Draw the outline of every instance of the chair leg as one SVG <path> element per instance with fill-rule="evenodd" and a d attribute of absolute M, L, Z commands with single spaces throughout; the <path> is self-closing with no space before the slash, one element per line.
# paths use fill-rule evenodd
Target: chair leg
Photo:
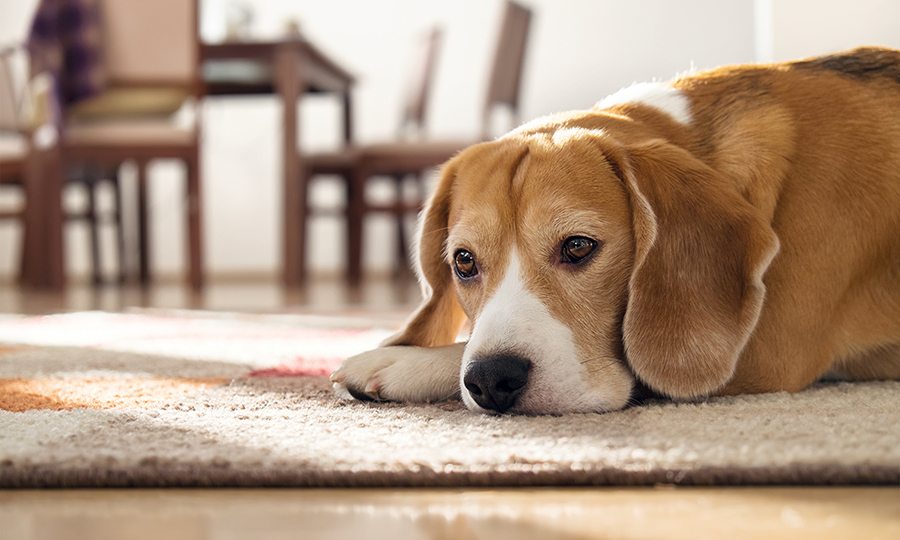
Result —
<path fill-rule="evenodd" d="M 297 253 L 295 258 L 296 264 L 296 271 L 292 273 L 296 279 L 296 284 L 302 285 L 305 284 L 308 276 L 307 261 L 307 245 L 306 240 L 307 236 L 308 220 L 310 216 L 308 199 L 309 193 L 309 187 L 312 176 L 311 171 L 306 169 L 301 172 L 301 176 L 297 190 L 297 199 L 294 211 L 297 215 L 296 222 L 296 237 Z"/>
<path fill-rule="evenodd" d="M 98 211 L 96 197 L 96 170 L 92 168 L 87 171 L 87 177 L 85 183 L 88 205 L 86 215 L 90 231 L 92 275 L 94 285 L 100 285 L 102 282 L 102 275 L 100 255 L 100 241 Z"/>
<path fill-rule="evenodd" d="M 26 198 L 25 230 L 22 281 L 26 285 L 44 289 L 61 290 L 66 282 L 63 238 L 64 214 L 61 203 L 62 198 L 63 158 L 59 145 L 48 150 L 33 148 L 28 157 L 25 182 Z"/>
<path fill-rule="evenodd" d="M 112 187 L 114 204 L 113 219 L 116 240 L 117 259 L 118 269 L 116 279 L 117 283 L 123 283 L 125 279 L 126 260 L 125 253 L 123 198 L 119 177 L 119 168 L 115 167 L 109 171 L 109 180 Z"/>
<path fill-rule="evenodd" d="M 204 284 L 202 242 L 202 207 L 200 177 L 200 169 L 199 150 L 192 152 L 190 159 L 186 160 L 187 172 L 188 239 L 189 259 L 189 279 L 191 287 L 195 290 L 201 290 Z"/>
<path fill-rule="evenodd" d="M 19 254 L 19 270 L 15 280 L 18 285 L 24 285 L 25 283 L 24 278 L 27 267 L 27 258 L 26 243 L 28 239 L 27 225 L 26 223 L 27 209 L 23 209 L 22 218 L 20 222 L 22 231 L 21 236 L 21 240 Z"/>
<path fill-rule="evenodd" d="M 349 175 L 347 185 L 347 202 L 346 213 L 347 235 L 347 268 L 346 281 L 352 287 L 358 287 L 362 280 L 362 233 L 365 208 L 364 194 L 366 181 L 368 180 L 368 172 L 362 168 L 357 168 Z"/>
<path fill-rule="evenodd" d="M 143 285 L 149 284 L 149 252 L 148 209 L 147 193 L 146 168 L 146 162 L 140 161 L 137 164 L 138 232 L 139 281 Z"/>
<path fill-rule="evenodd" d="M 405 232 L 404 191 L 404 184 L 405 176 L 401 175 L 394 175 L 397 210 L 395 214 L 397 230 L 396 261 L 398 273 L 398 277 L 405 277 L 409 270 L 409 265 L 407 245 L 407 240 Z"/>

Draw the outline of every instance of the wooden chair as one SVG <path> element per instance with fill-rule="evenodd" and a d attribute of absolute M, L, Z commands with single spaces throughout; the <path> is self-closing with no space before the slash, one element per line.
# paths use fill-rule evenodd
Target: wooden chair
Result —
<path fill-rule="evenodd" d="M 201 91 L 199 68 L 198 0 L 99 0 L 101 18 L 106 84 L 101 94 L 68 106 L 63 105 L 59 133 L 58 154 L 62 172 L 85 166 L 89 170 L 110 172 L 115 182 L 120 165 L 131 160 L 137 165 L 139 269 L 141 283 L 148 283 L 150 273 L 146 168 L 149 162 L 158 159 L 178 159 L 186 165 L 186 215 L 188 238 L 189 282 L 195 290 L 203 286 L 203 267 L 199 145 L 200 137 L 198 113 L 191 110 L 191 98 L 199 98 Z"/>
<path fill-rule="evenodd" d="M 24 179 L 25 161 L 27 153 L 27 135 L 23 130 L 20 124 L 21 113 L 20 108 L 20 98 L 22 93 L 16 89 L 13 79 L 11 59 L 16 53 L 16 48 L 10 47 L 0 50 L 0 186 L 12 187 L 18 191 L 24 191 Z M 24 220 L 24 208 L 20 207 L 15 209 L 0 211 L 0 219 Z"/>
<path fill-rule="evenodd" d="M 22 99 L 25 92 L 15 86 L 11 62 L 12 58 L 19 54 L 19 47 L 10 47 L 0 51 L 0 142 L 0 187 L 17 190 L 23 197 L 26 191 L 26 176 L 30 135 L 27 126 L 23 125 Z M 112 222 L 118 239 L 117 250 L 120 262 L 120 275 L 121 277 L 122 238 L 121 215 L 119 211 L 120 200 L 117 182 L 112 182 L 116 203 L 111 212 L 105 215 L 101 214 L 96 204 L 96 186 L 106 177 L 96 171 L 83 169 L 75 174 L 67 174 L 65 181 L 67 186 L 80 185 L 85 189 L 87 196 L 87 208 L 81 212 L 68 212 L 65 217 L 67 221 L 76 220 L 86 220 L 89 226 L 92 273 L 94 284 L 103 283 L 100 255 L 99 229 L 102 222 L 108 220 Z M 15 220 L 24 226 L 27 208 L 23 205 L 12 210 L 0 211 L 0 219 Z"/>
<path fill-rule="evenodd" d="M 462 149 L 478 141 L 445 141 L 424 139 L 426 106 L 433 74 L 439 34 L 433 32 L 425 42 L 404 112 L 400 128 L 400 137 L 396 142 L 363 146 L 352 146 L 333 153 L 315 154 L 304 157 L 305 169 L 301 174 L 301 198 L 297 206 L 304 229 L 313 211 L 307 203 L 308 186 L 315 175 L 335 175 L 343 179 L 347 185 L 344 212 L 347 224 L 347 282 L 352 286 L 358 286 L 362 277 L 362 243 L 364 218 L 368 213 L 385 212 L 396 215 L 398 230 L 398 258 L 403 270 L 408 271 L 408 255 L 403 220 L 404 216 L 419 213 L 426 198 L 423 173 L 441 165 Z M 483 111 L 481 140 L 489 139 L 492 114 L 498 105 L 510 107 L 512 120 L 517 123 L 520 84 L 531 11 L 509 0 L 505 6 Z M 377 176 L 390 177 L 395 181 L 397 196 L 392 204 L 372 204 L 365 200 L 365 188 L 370 179 Z M 403 199 L 403 181 L 409 176 L 417 182 L 417 198 L 411 202 Z M 300 283 L 305 279 L 306 265 L 305 229 L 298 234 L 301 242 Z"/>

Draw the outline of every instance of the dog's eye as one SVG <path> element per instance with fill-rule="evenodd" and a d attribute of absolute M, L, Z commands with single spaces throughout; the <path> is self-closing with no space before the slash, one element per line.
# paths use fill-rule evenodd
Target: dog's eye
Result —
<path fill-rule="evenodd" d="M 567 238 L 562 246 L 561 259 L 563 263 L 568 263 L 572 264 L 581 262 L 594 252 L 597 245 L 596 241 L 586 237 L 578 236 Z"/>
<path fill-rule="evenodd" d="M 460 279 L 467 280 L 475 277 L 478 273 L 478 269 L 475 263 L 475 257 L 471 252 L 464 250 L 458 250 L 455 255 L 455 270 Z"/>

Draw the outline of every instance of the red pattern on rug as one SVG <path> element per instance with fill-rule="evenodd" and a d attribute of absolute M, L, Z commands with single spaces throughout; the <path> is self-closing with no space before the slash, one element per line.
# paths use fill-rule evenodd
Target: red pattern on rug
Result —
<path fill-rule="evenodd" d="M 77 313 L 0 321 L 0 365 L 14 366 L 0 371 L 0 410 L 19 412 L 32 410 L 113 409 L 145 409 L 180 402 L 186 395 L 228 383 L 235 378 L 278 378 L 327 377 L 349 356 L 377 346 L 393 330 L 351 326 L 358 323 L 339 319 L 290 319 L 293 323 L 267 323 L 264 318 L 254 319 L 250 316 L 173 317 L 95 312 Z M 171 373 L 153 366 L 157 361 L 173 367 L 182 366 L 191 374 Z"/>
<path fill-rule="evenodd" d="M 266 378 L 277 377 L 318 377 L 329 376 L 338 366 L 345 359 L 338 357 L 305 357 L 299 356 L 291 361 L 277 366 L 255 370 L 247 374 L 248 377 L 262 377 Z"/>

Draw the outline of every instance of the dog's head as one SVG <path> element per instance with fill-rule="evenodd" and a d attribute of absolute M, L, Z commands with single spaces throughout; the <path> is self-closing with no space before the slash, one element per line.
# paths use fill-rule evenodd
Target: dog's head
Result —
<path fill-rule="evenodd" d="M 658 139 L 630 145 L 620 144 L 602 128 L 553 124 L 516 131 L 503 138 L 469 148 L 448 163 L 422 221 L 418 258 L 427 299 L 392 344 L 434 346 L 452 343 L 467 315 L 473 325 L 462 363 L 460 379 L 462 397 L 470 409 L 489 412 L 554 413 L 616 410 L 627 405 L 637 378 L 658 393 L 685 399 L 710 393 L 730 379 L 739 356 L 759 316 L 764 293 L 762 275 L 778 247 L 774 234 L 753 208 L 715 172 L 683 150 Z"/>

